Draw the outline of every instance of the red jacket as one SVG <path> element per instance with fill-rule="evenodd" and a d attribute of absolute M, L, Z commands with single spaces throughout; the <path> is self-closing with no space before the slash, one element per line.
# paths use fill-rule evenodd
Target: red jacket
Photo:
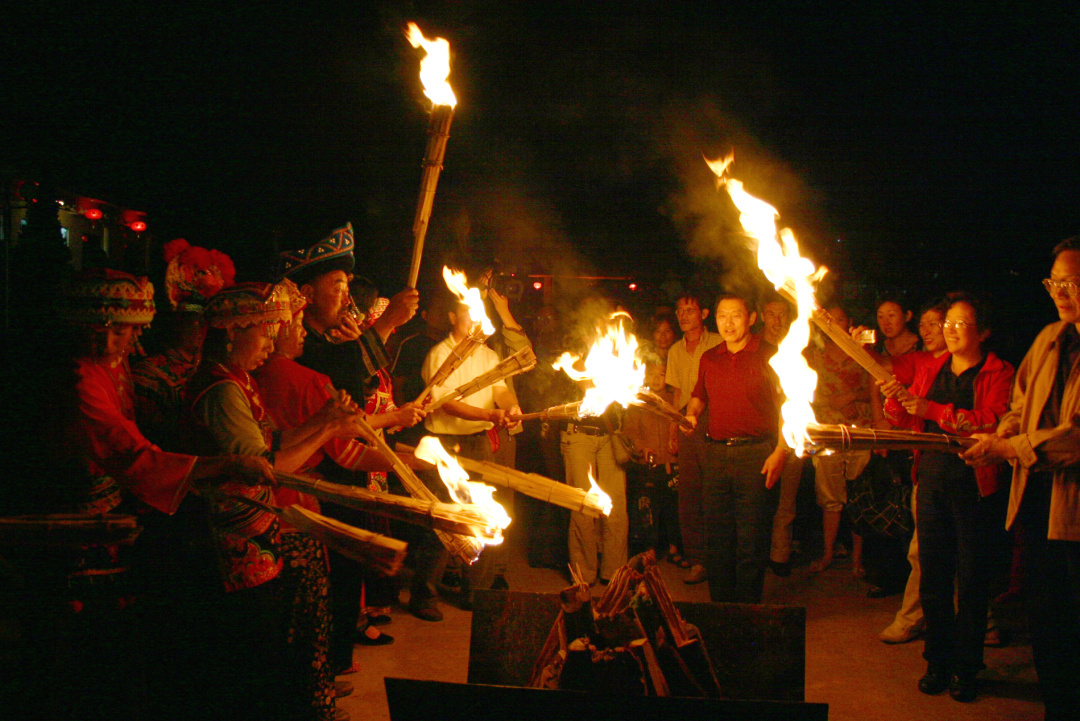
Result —
<path fill-rule="evenodd" d="M 1012 366 L 992 353 L 988 353 L 985 362 L 974 380 L 975 409 L 956 409 L 953 404 L 941 404 L 930 400 L 926 418 L 935 422 L 946 433 L 968 436 L 978 433 L 995 433 L 1000 419 L 1009 408 L 1011 388 L 1015 371 Z M 947 352 L 936 358 L 930 355 L 915 358 L 914 381 L 908 390 L 914 395 L 925 399 L 939 373 L 951 359 L 951 354 Z M 889 398 L 884 405 L 885 417 L 896 427 L 922 432 L 926 419 L 909 414 L 896 398 Z M 1002 486 L 1004 463 L 975 469 L 976 479 L 981 496 L 988 496 Z M 920 452 L 915 450 L 912 477 L 916 481 Z"/>

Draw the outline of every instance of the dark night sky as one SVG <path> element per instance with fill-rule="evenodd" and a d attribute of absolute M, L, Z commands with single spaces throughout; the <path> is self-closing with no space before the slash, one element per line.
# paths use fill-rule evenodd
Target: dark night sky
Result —
<path fill-rule="evenodd" d="M 961 284 L 991 286 L 1007 297 L 1037 297 L 1049 246 L 1080 229 L 1078 10 L 1038 10 L 1019 2 L 971 3 L 966 10 L 925 3 L 899 10 L 876 3 L 751 3 L 261 2 L 247 0 L 196 11 L 173 3 L 29 3 L 5 18 L 4 123 L 0 167 L 11 174 L 49 177 L 64 187 L 147 210 L 161 241 L 178 235 L 232 252 L 250 276 L 275 246 L 306 246 L 343 219 L 352 219 L 374 276 L 390 286 L 405 273 L 427 116 L 416 73 L 417 56 L 402 36 L 406 20 L 451 40 L 454 56 L 451 81 L 460 96 L 429 239 L 432 259 L 492 254 L 521 269 L 553 263 L 654 275 L 668 266 L 687 272 L 691 246 L 715 256 L 714 216 L 731 210 L 712 197 L 701 153 L 717 156 L 733 146 L 749 190 L 773 203 L 814 254 L 847 275 L 876 283 L 941 290 Z"/>

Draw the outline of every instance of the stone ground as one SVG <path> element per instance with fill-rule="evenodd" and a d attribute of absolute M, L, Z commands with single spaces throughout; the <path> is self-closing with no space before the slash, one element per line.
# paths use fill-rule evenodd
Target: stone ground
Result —
<path fill-rule="evenodd" d="M 915 684 L 925 669 L 920 641 L 893 647 L 880 642 L 876 635 L 891 622 L 901 598 L 867 599 L 867 583 L 852 578 L 846 558 L 819 576 L 811 576 L 806 565 L 796 568 L 788 579 L 767 574 L 764 602 L 806 607 L 806 701 L 829 703 L 832 721 L 938 719 L 1007 719 L 1022 721 L 1042 718 L 1030 648 L 1019 619 L 1007 609 L 997 610 L 1002 625 L 1012 630 L 1014 639 L 1008 648 L 987 648 L 979 699 L 973 704 L 956 703 L 946 693 L 931 697 L 918 692 Z M 349 711 L 353 721 L 390 719 L 383 682 L 386 676 L 465 683 L 467 675 L 471 614 L 443 602 L 444 621 L 433 623 L 421 621 L 400 607 L 393 608 L 393 622 L 382 629 L 394 636 L 396 643 L 382 647 L 356 647 L 354 657 L 363 670 L 347 677 L 357 688 L 351 697 L 338 700 L 339 707 Z M 559 591 L 569 583 L 558 571 L 528 568 L 523 549 L 511 540 L 507 579 L 514 590 L 545 593 Z M 680 580 L 685 572 L 668 563 L 661 564 L 674 600 L 709 601 L 706 586 L 688 586 Z"/>

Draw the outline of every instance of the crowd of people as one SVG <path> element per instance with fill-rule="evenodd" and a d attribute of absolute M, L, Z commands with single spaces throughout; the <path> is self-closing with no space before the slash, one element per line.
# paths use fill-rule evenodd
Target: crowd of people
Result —
<path fill-rule="evenodd" d="M 393 643 L 384 629 L 403 590 L 409 613 L 436 624 L 447 600 L 471 610 L 475 590 L 511 588 L 505 547 L 487 547 L 473 564 L 456 563 L 437 534 L 331 504 L 276 484 L 274 472 L 292 472 L 407 496 L 388 459 L 371 442 L 371 432 L 412 444 L 429 434 L 460 456 L 517 467 L 588 490 L 594 480 L 613 499 L 612 513 L 598 519 L 502 491 L 495 498 L 511 508 L 531 565 L 565 569 L 569 561 L 583 580 L 602 586 L 632 554 L 651 553 L 683 570 L 685 584 L 707 583 L 712 601 L 760 603 L 767 571 L 784 579 L 804 549 L 793 531 L 801 480 L 811 477 L 820 513 L 822 552 L 808 567 L 811 574 L 836 572 L 835 560 L 850 551 L 852 573 L 869 579 L 872 597 L 904 588 L 901 606 L 881 641 L 901 644 L 925 635 L 926 674 L 914 684 L 924 693 L 976 700 L 991 595 L 998 584 L 1025 580 L 1034 654 L 1048 719 L 1066 718 L 1080 702 L 1080 494 L 1077 490 L 1080 329 L 1080 239 L 1058 245 L 1046 286 L 1061 319 L 1043 330 L 1017 370 L 986 347 L 993 328 L 991 310 L 981 298 L 956 291 L 926 304 L 917 319 L 901 298 L 885 298 L 875 310 L 879 341 L 869 352 L 896 380 L 879 384 L 835 342 L 818 333 L 803 354 L 819 378 L 813 406 L 819 423 L 924 431 L 974 439 L 962 454 L 934 450 L 819 454 L 807 465 L 783 439 L 778 378 L 769 363 L 794 318 L 785 298 L 684 292 L 637 324 L 646 386 L 686 416 L 683 426 L 633 406 L 566 421 L 522 422 L 517 415 L 581 399 L 586 387 L 551 366 L 565 350 L 583 355 L 592 328 L 616 307 L 598 298 L 593 319 L 572 329 L 553 306 L 540 307 L 527 331 L 486 271 L 476 276 L 498 331 L 445 378 L 436 373 L 474 326 L 469 307 L 448 295 L 423 298 L 412 288 L 385 299 L 357 271 L 350 225 L 311 246 L 281 255 L 279 272 L 264 282 L 237 283 L 230 258 L 177 240 L 166 246 L 165 305 L 147 279 L 110 269 L 83 270 L 67 282 L 57 303 L 71 333 L 69 384 L 58 387 L 52 427 L 53 468 L 63 469 L 35 499 L 35 511 L 135 515 L 143 530 L 131 549 L 107 543 L 81 548 L 62 569 L 69 609 L 137 597 L 135 619 L 105 613 L 86 621 L 111 639 L 115 664 L 93 668 L 101 643 L 68 650 L 86 685 L 71 715 L 113 717 L 117 707 L 143 708 L 151 718 L 342 718 L 333 702 L 353 664 L 353 646 Z M 853 517 L 853 496 L 873 474 L 907 488 L 914 527 L 900 584 L 862 552 L 875 530 Z M 293 505 L 409 542 L 407 589 L 287 523 L 280 509 Z M 529 345 L 539 359 L 535 369 L 429 411 L 426 399 L 439 397 Z M 132 635 L 140 636 L 144 699 L 113 692 Z M 832 322 L 862 338 L 842 297 L 823 302 Z M 447 488 L 430 471 L 418 471 L 432 493 L 449 501 Z M 154 355 L 133 355 L 152 320 Z"/>

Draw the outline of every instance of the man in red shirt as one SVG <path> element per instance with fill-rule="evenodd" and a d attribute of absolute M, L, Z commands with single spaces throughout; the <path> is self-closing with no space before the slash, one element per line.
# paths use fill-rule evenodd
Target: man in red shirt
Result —
<path fill-rule="evenodd" d="M 712 601 L 760 603 L 770 544 L 772 519 L 777 495 L 771 492 L 783 469 L 788 449 L 779 438 L 780 400 L 777 379 L 767 362 L 777 348 L 749 332 L 757 317 L 743 297 L 728 294 L 719 299 L 716 315 L 717 325 L 724 342 L 706 352 L 701 358 L 697 382 L 685 415 L 696 428 L 699 415 L 708 408 L 706 433 L 701 449 L 703 473 L 702 501 L 705 520 L 705 563 Z"/>

